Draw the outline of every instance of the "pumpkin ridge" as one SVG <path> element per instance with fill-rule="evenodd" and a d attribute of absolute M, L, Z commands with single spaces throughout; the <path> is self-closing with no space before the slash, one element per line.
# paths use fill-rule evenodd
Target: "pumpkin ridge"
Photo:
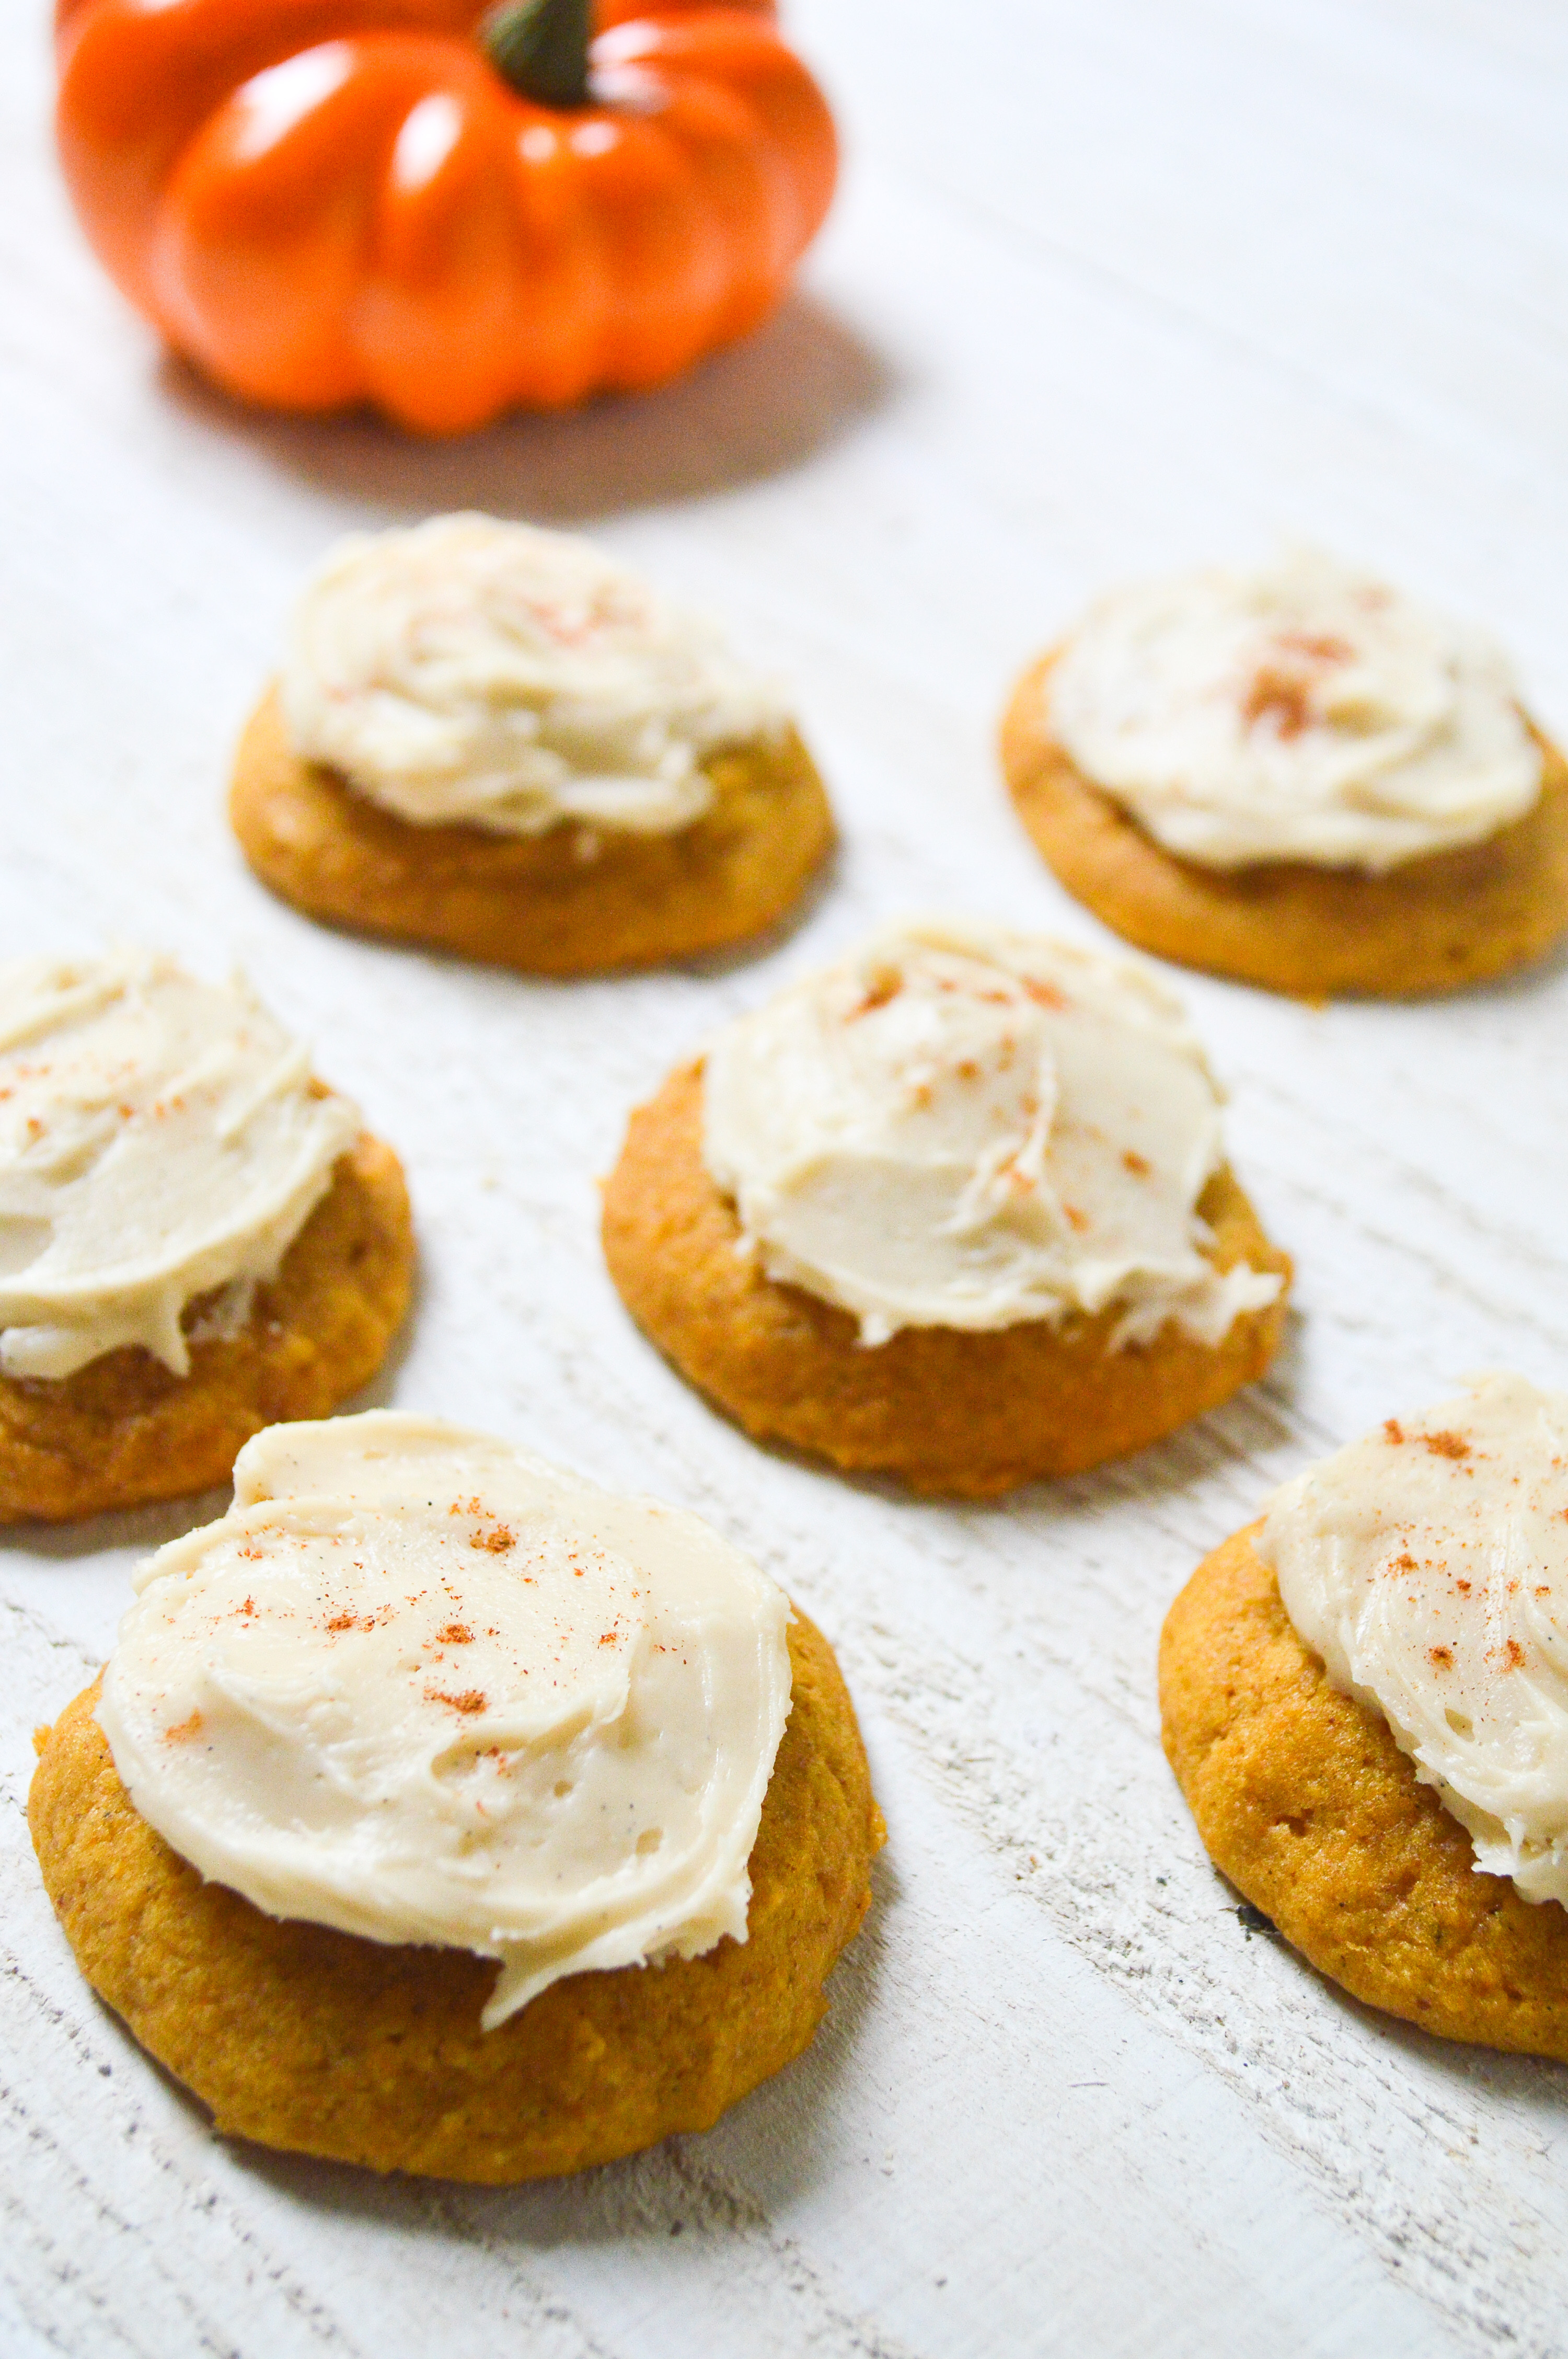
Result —
<path fill-rule="evenodd" d="M 509 0 L 508 22 L 551 27 L 553 88 L 583 102 L 554 104 L 516 92 L 492 61 L 475 0 L 59 0 L 59 152 L 77 215 L 121 291 L 196 365 L 239 397 L 287 410 L 322 411 L 369 399 L 413 431 L 466 432 L 514 406 L 557 408 L 610 388 L 632 392 L 659 385 L 765 316 L 825 213 L 837 171 L 836 134 L 822 92 L 774 29 L 771 0 L 600 0 L 585 60 L 573 63 L 591 0 Z M 308 60 L 338 45 L 348 66 L 313 84 Z"/>

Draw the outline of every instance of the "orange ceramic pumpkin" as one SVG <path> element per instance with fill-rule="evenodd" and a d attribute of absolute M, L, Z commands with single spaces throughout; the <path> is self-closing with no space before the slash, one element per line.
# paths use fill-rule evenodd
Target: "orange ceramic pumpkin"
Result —
<path fill-rule="evenodd" d="M 86 231 L 117 284 L 178 349 L 242 397 L 286 408 L 319 411 L 368 398 L 413 429 L 441 434 L 478 427 L 512 405 L 568 405 L 599 389 L 649 387 L 752 326 L 772 308 L 827 209 L 837 168 L 833 125 L 820 91 L 774 30 L 772 0 L 598 0 L 590 43 L 589 0 L 515 0 L 483 17 L 474 0 L 59 0 L 59 136 L 66 177 Z"/>

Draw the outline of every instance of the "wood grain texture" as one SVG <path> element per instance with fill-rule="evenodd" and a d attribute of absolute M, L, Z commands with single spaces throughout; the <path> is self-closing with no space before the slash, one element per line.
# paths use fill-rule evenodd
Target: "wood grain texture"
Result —
<path fill-rule="evenodd" d="M 493 2195 L 282 2161 L 220 2142 L 86 1993 L 38 1888 L 21 1816 L 31 1736 L 103 1658 L 139 1553 L 223 1502 L 7 1538 L 0 1561 L 0 2350 L 414 2359 L 455 2341 L 559 2359 L 753 2354 L 1392 2354 L 1557 2353 L 1568 2286 L 1561 2219 L 1568 2122 L 1563 2069 L 1449 2048 L 1374 2020 L 1237 1919 L 1160 1756 L 1153 1685 L 1159 1622 L 1197 1560 L 1307 1459 L 1488 1363 L 1560 1383 L 1568 1365 L 1568 1253 L 1561 1217 L 1568 986 L 1563 965 L 1437 1006 L 1302 1008 L 1196 976 L 1178 984 L 1231 1093 L 1230 1152 L 1270 1233 L 1296 1258 L 1296 1317 L 1270 1383 L 1140 1460 L 991 1507 L 923 1506 L 759 1451 L 692 1395 L 629 1326 L 599 1262 L 596 1193 L 628 1114 L 717 1022 L 889 917 L 932 906 L 1105 940 L 1053 884 L 1006 805 L 990 749 L 1007 684 L 1095 591 L 1146 568 L 1265 553 L 1277 534 L 1314 537 L 1489 625 L 1517 657 L 1529 705 L 1560 742 L 1568 723 L 1565 159 L 1560 121 L 1568 23 L 1544 1 L 985 0 L 957 45 L 936 0 L 794 0 L 790 23 L 843 117 L 845 195 L 797 299 L 762 334 L 669 392 L 429 449 L 358 421 L 304 428 L 242 414 L 164 364 L 94 271 L 53 181 L 38 12 L 0 23 L 0 386 L 5 419 L 4 938 L 17 951 L 141 937 L 221 974 L 235 958 L 407 1164 L 423 1268 L 409 1345 L 374 1397 L 468 1419 L 708 1515 L 790 1587 L 836 1645 L 861 1714 L 890 1832 L 873 1908 L 814 2049 L 716 2129 L 580 2180 Z M 730 620 L 740 643 L 792 679 L 846 838 L 833 886 L 765 956 L 630 981 L 542 985 L 327 934 L 247 877 L 221 807 L 232 743 L 270 669 L 290 590 L 331 533 L 465 505 L 583 529 Z"/>

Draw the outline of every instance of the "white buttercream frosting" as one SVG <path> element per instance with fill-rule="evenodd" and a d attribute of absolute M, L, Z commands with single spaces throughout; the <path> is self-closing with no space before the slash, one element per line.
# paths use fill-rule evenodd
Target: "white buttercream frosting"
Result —
<path fill-rule="evenodd" d="M 281 679 L 282 708 L 296 753 L 341 772 L 362 793 L 414 825 L 467 822 L 498 833 L 535 836 L 568 821 L 612 832 L 665 833 L 688 826 L 709 808 L 716 792 L 702 758 L 718 747 L 778 734 L 789 719 L 776 686 L 741 663 L 708 620 L 664 600 L 639 576 L 581 538 L 467 513 L 338 543 L 308 583 L 292 615 Z"/>
<path fill-rule="evenodd" d="M 267 1429 L 240 1452 L 230 1515 L 160 1549 L 143 1566 L 104 1680 L 99 1717 L 135 1807 L 184 1857 L 271 1915 L 317 1921 L 376 1941 L 460 1947 L 502 1963 L 482 2022 L 492 2029 L 562 1975 L 704 1953 L 725 1935 L 746 1940 L 750 1856 L 791 1698 L 787 1600 L 773 1582 L 696 1516 L 644 1498 L 618 1497 L 500 1440 L 416 1415 L 375 1413 Z"/>
<path fill-rule="evenodd" d="M 1386 1425 L 1285 1485 L 1273 1498 L 1257 1547 L 1277 1574 L 1283 1605 L 1302 1639 L 1322 1659 L 1332 1683 L 1385 1718 L 1399 1745 L 1470 1834 L 1478 1869 L 1510 1876 L 1524 1898 L 1568 1903 L 1568 1395 L 1544 1392 L 1515 1375 L 1478 1378 L 1465 1396 Z"/>
<path fill-rule="evenodd" d="M 29 959 L 0 966 L 0 1369 L 9 1376 L 60 1378 L 116 1346 L 141 1344 L 181 1376 L 190 1365 L 182 1314 L 196 1297 L 225 1290 L 207 1312 L 222 1330 L 245 1317 L 254 1284 L 271 1278 L 362 1127 L 356 1108 L 312 1082 L 308 1050 L 289 1038 L 239 982 L 222 987 L 193 979 L 165 956 L 128 951 L 86 961 Z"/>
<path fill-rule="evenodd" d="M 745 1248 L 759 1251 L 765 1272 L 859 1315 L 862 1343 L 876 1345 L 906 1325 L 985 1330 L 1118 1308 L 1117 1345 L 1149 1340 L 1169 1320 L 1213 1345 L 1240 1311 L 1273 1301 L 1282 1281 L 1242 1264 L 1221 1275 L 1203 1251 L 1211 1239 L 1195 1205 L 1224 1158 L 1218 1092 L 1176 1002 L 1130 963 L 1000 928 L 927 922 L 887 929 L 856 954 L 796 984 L 718 1036 L 706 1057 L 704 1152 L 709 1174 L 736 1204 Z"/>
<path fill-rule="evenodd" d="M 1043 683 L 1048 730 L 1086 777 L 1115 797 L 1166 850 L 1217 869 L 1284 860 L 1373 873 L 1491 835 L 1529 810 L 1540 794 L 1542 756 L 1523 722 L 1508 663 L 1484 635 L 1318 551 L 1296 549 L 1258 571 L 1211 569 L 1130 587 L 1100 600 L 1066 640 Z"/>

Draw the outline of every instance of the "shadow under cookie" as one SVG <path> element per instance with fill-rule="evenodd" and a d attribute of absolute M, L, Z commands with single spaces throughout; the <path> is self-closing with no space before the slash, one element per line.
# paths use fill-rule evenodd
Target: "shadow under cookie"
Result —
<path fill-rule="evenodd" d="M 237 749 L 230 798 L 230 818 L 251 867 L 266 885 L 305 913 L 336 925 L 542 975 L 574 975 L 665 963 L 724 948 L 767 931 L 798 901 L 836 840 L 830 805 L 815 765 L 797 734 L 711 752 L 701 764 L 717 789 L 708 811 L 677 832 L 643 835 L 568 823 L 537 836 L 502 835 L 470 825 L 416 826 L 379 807 L 332 770 L 303 761 L 291 750 L 276 689 L 251 717 Z"/>
<path fill-rule="evenodd" d="M 1161 1642 L 1160 1692 L 1165 1750 L 1213 1863 L 1311 1963 L 1361 2001 L 1452 2038 L 1568 2060 L 1568 1913 L 1556 1902 L 1527 1903 L 1508 1878 L 1476 1872 L 1469 1836 L 1417 1773 L 1381 1717 L 1334 1688 L 1291 1624 L 1272 1573 L 1252 1547 L 1257 1525 L 1234 1536 L 1203 1562 L 1171 1610 Z"/>
<path fill-rule="evenodd" d="M 392 1149 L 366 1134 L 336 1165 L 331 1185 L 290 1246 L 273 1282 L 256 1288 L 250 1316 L 236 1334 L 200 1336 L 201 1301 L 188 1307 L 190 1373 L 178 1378 L 147 1350 L 131 1345 L 104 1353 L 64 1379 L 0 1378 L 0 1525 L 29 1519 L 65 1521 L 226 1484 L 238 1451 L 253 1434 L 270 1424 L 326 1416 L 375 1374 L 407 1309 L 415 1264 L 411 1215 L 401 1167 Z"/>
<path fill-rule="evenodd" d="M 497 1964 L 460 1950 L 384 1945 L 308 1922 L 272 1919 L 184 1862 L 134 1809 L 94 1716 L 97 1686 L 79 1696 L 42 1738 L 27 1811 L 45 1885 L 85 1977 L 152 2054 L 211 2108 L 221 2132 L 369 2168 L 500 2184 L 584 2169 L 635 2151 L 674 2132 L 699 2130 L 806 2047 L 827 2006 L 822 1984 L 870 1904 L 869 1868 L 883 1836 L 852 1706 L 832 1652 L 815 1626 L 799 1614 L 789 1630 L 793 1705 L 774 1764 L 750 1864 L 749 1936 L 689 1961 L 573 1975 L 556 1983 L 492 2032 L 479 2027 Z"/>
<path fill-rule="evenodd" d="M 1281 861 L 1222 871 L 1165 851 L 1111 796 L 1085 777 L 1048 732 L 1044 684 L 1056 656 L 1050 652 L 1023 674 L 1002 722 L 1000 743 L 1003 769 L 1016 809 L 1040 851 L 1066 890 L 1125 940 L 1173 962 L 1301 997 L 1430 995 L 1454 991 L 1539 962 L 1568 929 L 1568 763 L 1533 727 L 1544 763 L 1541 797 L 1525 816 L 1480 842 L 1415 859 L 1379 875 Z"/>
<path fill-rule="evenodd" d="M 787 1442 L 848 1469 L 893 1474 L 917 1492 L 983 1499 L 1040 1476 L 1063 1476 L 1140 1449 L 1220 1403 L 1267 1369 L 1284 1325 L 1284 1292 L 1266 1309 L 1240 1313 L 1217 1346 L 1206 1346 L 1168 1323 L 1150 1344 L 1109 1348 L 1120 1310 L 975 1332 L 938 1327 L 905 1328 L 874 1349 L 861 1346 L 855 1318 L 802 1289 L 768 1279 L 752 1256 L 737 1251 L 741 1233 L 733 1207 L 708 1174 L 702 1155 L 702 1065 L 679 1068 L 650 1103 L 635 1112 L 604 1199 L 602 1241 L 611 1276 L 635 1321 L 684 1375 L 756 1438 Z M 1216 1234 L 1210 1259 L 1223 1271 L 1242 1261 L 1289 1278 L 1290 1259 L 1270 1244 L 1228 1169 L 1211 1179 L 1197 1208 Z"/>

